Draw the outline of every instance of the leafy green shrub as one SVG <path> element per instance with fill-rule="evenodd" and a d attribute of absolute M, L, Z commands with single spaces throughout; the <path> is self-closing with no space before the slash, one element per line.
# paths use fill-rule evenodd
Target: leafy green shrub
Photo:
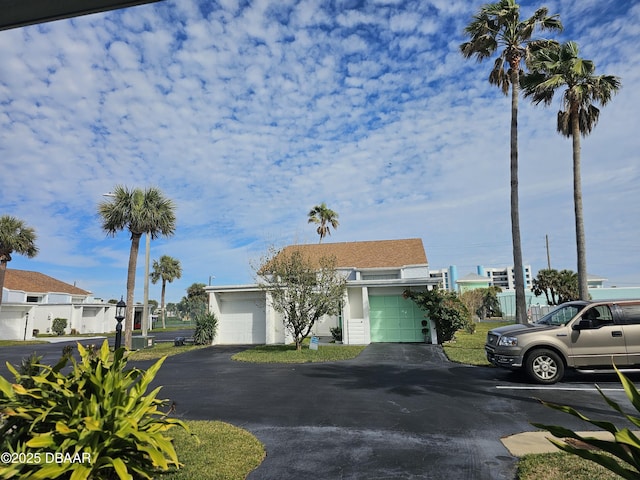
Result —
<path fill-rule="evenodd" d="M 7 363 L 9 369 L 16 379 L 13 384 L 0 375 L 0 449 L 19 458 L 31 458 L 32 462 L 0 463 L 0 478 L 78 479 L 149 478 L 159 470 L 167 470 L 171 465 L 179 466 L 178 458 L 170 439 L 163 434 L 175 425 L 188 429 L 184 423 L 163 413 L 158 409 L 166 403 L 156 398 L 161 386 L 148 393 L 147 389 L 163 362 L 163 357 L 146 371 L 135 368 L 126 370 L 125 348 L 118 349 L 111 359 L 107 340 L 94 355 L 78 343 L 80 362 L 71 357 L 64 357 L 54 367 L 32 363 L 25 369 L 30 372 L 24 375 Z M 54 455 L 74 457 L 72 462 L 49 461 Z M 66 374 L 61 372 L 70 361 L 71 367 Z"/>
<path fill-rule="evenodd" d="M 67 319 L 63 318 L 55 318 L 52 323 L 52 331 L 59 336 L 64 334 L 67 326 Z"/>
<path fill-rule="evenodd" d="M 342 328 L 339 326 L 335 327 L 330 328 L 330 332 L 333 338 L 336 342 L 342 341 Z"/>
<path fill-rule="evenodd" d="M 450 292 L 434 287 L 432 290 L 426 289 L 421 292 L 414 292 L 410 290 L 406 290 L 403 294 L 404 298 L 409 298 L 417 305 L 426 312 L 426 316 L 434 321 L 436 328 L 438 343 L 442 344 L 453 339 L 456 332 L 463 328 L 468 331 L 473 327 L 468 311 L 455 292 Z"/>
<path fill-rule="evenodd" d="M 202 312 L 196 315 L 196 324 L 194 332 L 194 343 L 197 345 L 208 345 L 212 343 L 217 333 L 218 320 L 215 314 Z"/>
<path fill-rule="evenodd" d="M 613 435 L 614 440 L 605 440 L 582 436 L 567 428 L 533 423 L 534 426 L 548 431 L 558 438 L 576 440 L 580 443 L 567 443 L 549 439 L 552 443 L 562 450 L 599 464 L 623 478 L 636 480 L 640 479 L 640 439 L 631 431 L 627 428 L 619 429 L 612 423 L 604 421 L 591 420 L 571 407 L 542 401 L 543 404 L 549 407 L 569 414 L 607 431 Z M 626 394 L 636 411 L 640 412 L 640 394 L 631 381 L 616 368 L 618 374 Z M 640 428 L 640 417 L 635 416 L 625 413 L 618 403 L 607 397 L 597 385 L 596 386 L 599 392 L 610 407 L 621 414 L 635 426 Z"/>

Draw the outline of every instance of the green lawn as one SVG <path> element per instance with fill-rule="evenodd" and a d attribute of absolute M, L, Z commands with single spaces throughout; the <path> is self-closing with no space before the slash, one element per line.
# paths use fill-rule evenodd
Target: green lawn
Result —
<path fill-rule="evenodd" d="M 335 345 L 320 345 L 317 350 L 310 350 L 308 345 L 303 345 L 302 350 L 297 352 L 295 345 L 266 345 L 256 347 L 236 354 L 232 356 L 233 360 L 244 362 L 259 363 L 301 363 L 326 362 L 344 360 L 355 358 L 364 350 L 365 346 Z"/>
<path fill-rule="evenodd" d="M 0 340 L 0 347 L 5 346 L 16 346 L 31 345 L 42 344 L 49 343 L 45 341 L 31 340 L 26 341 L 14 340 Z"/>
<path fill-rule="evenodd" d="M 172 356 L 194 350 L 206 348 L 210 348 L 210 345 L 186 345 L 178 347 L 172 342 L 164 342 L 160 343 L 156 343 L 153 347 L 130 352 L 127 358 L 134 361 L 147 360 L 155 360 L 165 356 Z"/>
<path fill-rule="evenodd" d="M 457 332 L 454 340 L 443 345 L 444 352 L 450 360 L 459 363 L 482 366 L 486 366 L 490 365 L 486 358 L 484 347 L 486 336 L 489 330 L 512 323 L 513 322 L 480 322 L 475 324 L 476 328 L 475 333 L 471 334 L 461 331 Z"/>
<path fill-rule="evenodd" d="M 518 466 L 517 475 L 517 480 L 611 480 L 620 479 L 621 477 L 595 463 L 564 452 L 556 453 L 528 455 L 519 460 Z"/>
<path fill-rule="evenodd" d="M 168 432 L 168 436 L 173 438 L 176 451 L 179 460 L 184 466 L 180 469 L 161 474 L 155 477 L 158 480 L 241 480 L 246 478 L 248 474 L 261 464 L 266 454 L 264 446 L 249 432 L 229 424 L 217 421 L 186 421 L 192 433 L 197 436 L 197 440 L 182 429 L 175 426 Z"/>

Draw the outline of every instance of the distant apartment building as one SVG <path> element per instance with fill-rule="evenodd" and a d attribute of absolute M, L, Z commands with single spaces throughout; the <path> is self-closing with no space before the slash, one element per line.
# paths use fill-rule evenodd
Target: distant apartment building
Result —
<path fill-rule="evenodd" d="M 503 290 L 515 290 L 515 277 L 513 267 L 486 267 L 478 265 L 475 272 L 469 272 L 482 277 L 489 278 L 489 285 L 499 287 Z M 445 269 L 433 270 L 430 269 L 429 274 L 431 278 L 439 280 L 443 288 L 450 291 L 457 291 L 459 288 L 459 279 L 458 271 L 456 266 L 451 266 Z M 531 289 L 533 278 L 531 267 L 530 265 L 524 265 L 525 289 Z"/>

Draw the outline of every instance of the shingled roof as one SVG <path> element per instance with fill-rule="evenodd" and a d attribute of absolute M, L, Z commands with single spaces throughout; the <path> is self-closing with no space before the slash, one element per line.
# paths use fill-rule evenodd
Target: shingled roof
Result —
<path fill-rule="evenodd" d="M 294 245 L 286 247 L 281 252 L 285 253 L 294 249 L 301 251 L 311 259 L 316 260 L 323 257 L 332 256 L 336 258 L 336 268 L 350 267 L 359 268 L 398 268 L 411 265 L 427 265 L 427 259 L 422 240 L 417 238 L 412 239 L 390 240 L 334 243 Z"/>
<path fill-rule="evenodd" d="M 4 287 L 9 290 L 13 290 L 22 291 L 30 293 L 61 293 L 75 295 L 91 295 L 91 292 L 87 291 L 66 283 L 44 274 L 37 272 L 11 269 L 7 269 L 5 274 Z"/>

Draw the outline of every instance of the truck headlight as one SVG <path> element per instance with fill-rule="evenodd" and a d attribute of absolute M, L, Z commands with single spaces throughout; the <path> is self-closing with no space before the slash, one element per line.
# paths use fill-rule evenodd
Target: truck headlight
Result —
<path fill-rule="evenodd" d="M 518 342 L 518 341 L 517 337 L 515 337 L 501 336 L 498 341 L 498 345 L 500 346 L 504 346 L 511 347 L 517 346 Z"/>

